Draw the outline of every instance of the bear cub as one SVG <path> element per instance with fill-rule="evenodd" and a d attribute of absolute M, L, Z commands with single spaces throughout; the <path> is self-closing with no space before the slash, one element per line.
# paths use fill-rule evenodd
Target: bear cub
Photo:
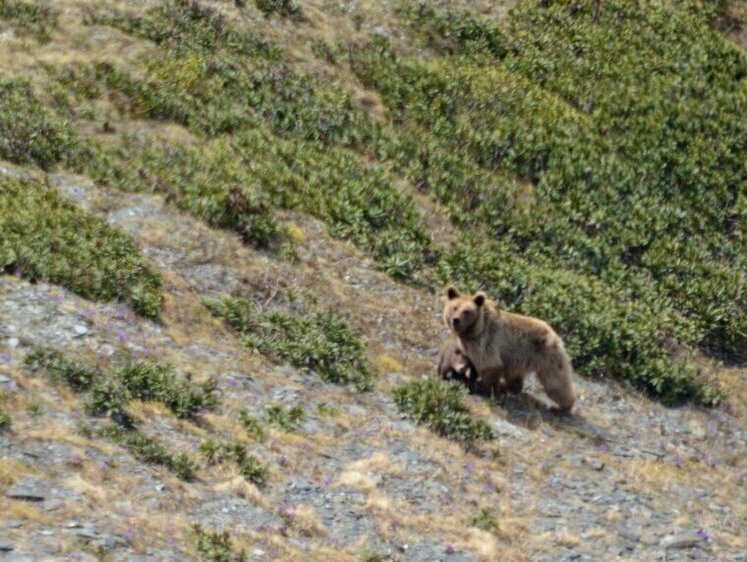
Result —
<path fill-rule="evenodd" d="M 461 353 L 470 359 L 479 374 L 481 382 L 491 393 L 520 392 L 526 376 L 532 372 L 536 374 L 546 393 L 557 404 L 554 411 L 564 414 L 572 410 L 576 397 L 572 385 L 573 370 L 562 340 L 548 324 L 536 318 L 510 313 L 500 309 L 481 292 L 474 295 L 463 295 L 452 286 L 448 290 L 443 315 L 444 323 L 456 337 Z"/>
<path fill-rule="evenodd" d="M 470 393 L 474 393 L 478 392 L 478 373 L 470 359 L 462 352 L 457 341 L 450 339 L 443 346 L 439 356 L 437 371 L 439 376 L 445 380 L 455 380 L 466 384 Z"/>

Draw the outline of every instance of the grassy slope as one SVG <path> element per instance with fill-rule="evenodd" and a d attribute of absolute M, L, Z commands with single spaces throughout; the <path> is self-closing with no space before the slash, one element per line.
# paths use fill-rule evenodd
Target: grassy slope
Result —
<path fill-rule="evenodd" d="M 18 2 L 3 4 L 3 21 L 20 31 L 2 65 L 10 78 L 0 86 L 1 157 L 32 168 L 82 171 L 103 186 L 134 193 L 155 193 L 210 225 L 238 233 L 245 244 L 294 263 L 294 230 L 282 219 L 289 210 L 321 219 L 332 236 L 353 242 L 394 280 L 434 289 L 451 280 L 488 290 L 511 308 L 546 318 L 562 332 L 581 374 L 614 376 L 670 403 L 691 399 L 710 405 L 723 397 L 706 354 L 740 359 L 745 350 L 745 126 L 745 55 L 706 30 L 699 17 L 663 9 L 627 12 L 622 3 L 608 2 L 600 16 L 554 1 L 546 11 L 529 2 L 506 21 L 442 10 L 384 10 L 376 3 L 362 3 L 356 14 L 328 12 L 312 1 L 304 6 L 305 18 L 273 24 L 251 6 L 241 10 L 220 2 L 152 2 L 136 14 L 124 4 L 59 15 Z M 19 249 L 0 246 L 0 258 L 21 275 L 48 279 L 95 299 L 119 298 L 150 317 L 160 311 L 159 282 L 128 240 L 60 201 L 41 186 L 5 181 L 0 205 L 42 215 L 40 202 L 66 217 L 63 230 L 72 242 L 41 259 L 18 262 Z M 292 296 L 256 320 L 250 347 L 301 366 L 322 362 L 330 379 L 370 384 L 369 367 L 360 356 L 366 350 L 343 320 L 320 322 L 325 309 L 311 299 L 299 305 Z M 457 235 L 446 245 L 429 229 L 423 207 L 448 216 Z M 463 420 L 459 397 L 435 388 L 412 415 L 424 417 L 443 396 Z M 70 264 L 71 248 L 94 278 L 81 281 L 54 264 Z M 74 246 L 81 229 L 103 242 L 104 253 Z M 92 28 L 110 34 L 105 50 L 89 44 Z M 47 220 L 33 231 L 54 235 L 55 225 Z M 373 22 L 382 23 L 390 40 L 379 38 Z M 15 232 L 36 222 L 0 225 Z M 351 351 L 335 339 L 340 333 L 353 342 Z M 422 388 L 400 389 L 401 402 Z M 417 201 L 424 194 L 432 200 L 426 208 Z M 439 432 L 444 420 L 428 419 Z"/>

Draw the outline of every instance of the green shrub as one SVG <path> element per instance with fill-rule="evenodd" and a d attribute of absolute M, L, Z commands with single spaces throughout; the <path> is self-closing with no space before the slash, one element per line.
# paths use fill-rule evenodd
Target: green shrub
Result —
<path fill-rule="evenodd" d="M 173 455 L 160 443 L 135 430 L 129 430 L 116 425 L 106 425 L 94 431 L 95 436 L 107 438 L 125 448 L 137 459 L 144 462 L 163 466 L 173 472 L 180 478 L 186 481 L 193 480 L 198 466 L 188 455 L 184 454 Z"/>
<path fill-rule="evenodd" d="M 240 421 L 242 426 L 251 437 L 258 441 L 262 441 L 264 438 L 264 430 L 260 421 L 246 412 L 245 410 L 240 413 Z"/>
<path fill-rule="evenodd" d="M 183 418 L 194 418 L 201 410 L 213 408 L 217 402 L 216 393 L 217 383 L 213 378 L 199 385 L 192 382 L 190 376 L 182 377 L 178 376 L 173 366 L 165 363 L 147 361 L 145 362 L 131 363 L 113 371 L 110 376 L 125 388 L 129 396 L 133 399 L 158 402 L 164 405 L 178 417 Z"/>
<path fill-rule="evenodd" d="M 20 164 L 35 164 L 45 170 L 59 163 L 77 168 L 90 155 L 68 122 L 46 108 L 34 93 L 29 83 L 22 80 L 0 80 L 0 158 Z"/>
<path fill-rule="evenodd" d="M 59 12 L 48 6 L 28 2 L 20 0 L 2 0 L 0 3 L 0 20 L 5 20 L 14 25 L 14 29 L 24 34 L 31 34 L 41 42 L 47 42 L 50 38 L 50 33 L 57 25 Z"/>
<path fill-rule="evenodd" d="M 474 419 L 463 402 L 466 392 L 462 385 L 447 382 L 434 378 L 410 382 L 394 391 L 394 398 L 399 410 L 417 423 L 425 425 L 438 434 L 461 442 L 468 447 L 478 440 L 488 440 L 493 438 L 492 432 L 486 421 Z"/>
<path fill-rule="evenodd" d="M 304 411 L 302 407 L 298 405 L 284 408 L 280 405 L 267 405 L 265 409 L 268 423 L 276 426 L 286 431 L 293 431 L 299 428 L 304 416 Z"/>
<path fill-rule="evenodd" d="M 57 384 L 63 384 L 76 392 L 83 392 L 91 389 L 99 376 L 98 372 L 75 360 L 61 352 L 41 346 L 34 346 L 24 357 L 24 365 L 33 372 L 43 371 L 50 380 Z"/>
<path fill-rule="evenodd" d="M 135 424 L 133 417 L 126 411 L 126 406 L 131 397 L 127 389 L 122 386 L 118 380 L 99 375 L 97 381 L 86 395 L 84 401 L 85 411 L 88 415 L 100 417 L 108 417 L 120 425 L 127 428 L 133 428 Z"/>
<path fill-rule="evenodd" d="M 203 442 L 200 446 L 200 451 L 203 455 L 207 463 L 213 465 L 222 463 L 225 461 L 235 463 L 241 473 L 248 481 L 260 486 L 265 484 L 267 476 L 267 469 L 258 458 L 246 452 L 246 447 L 240 443 L 218 442 L 210 440 Z"/>
<path fill-rule="evenodd" d="M 4 410 L 0 409 L 0 432 L 10 428 L 12 421 L 10 417 Z"/>
<path fill-rule="evenodd" d="M 473 516 L 470 522 L 471 525 L 490 533 L 497 533 L 500 529 L 499 523 L 497 518 L 493 511 L 487 508 L 483 508 L 474 516 Z"/>
<path fill-rule="evenodd" d="M 135 311 L 148 317 L 157 317 L 161 308 L 160 276 L 150 269 L 133 242 L 128 236 L 106 225 L 104 221 L 64 200 L 55 190 L 33 182 L 0 175 L 0 271 L 13 271 L 33 281 L 44 280 L 61 285 L 83 297 L 106 301 L 117 299 L 127 302 Z"/>
<path fill-rule="evenodd" d="M 192 526 L 196 536 L 196 549 L 198 553 L 200 561 L 209 562 L 245 562 L 247 558 L 243 549 L 235 553 L 230 534 L 226 531 L 220 533 L 216 531 L 209 532 L 205 530 L 197 523 Z"/>
<path fill-rule="evenodd" d="M 92 369 L 61 352 L 36 345 L 24 358 L 25 365 L 32 371 L 43 371 L 54 383 L 66 385 L 76 392 L 87 392 L 85 399 L 85 410 L 89 415 L 110 417 L 124 427 L 134 427 L 134 420 L 126 411 L 126 404 L 133 399 L 160 402 L 180 418 L 193 418 L 202 410 L 214 407 L 217 402 L 215 380 L 211 379 L 200 385 L 193 384 L 189 377 L 180 378 L 170 364 L 149 361 L 129 363 L 123 366 L 110 368 L 105 371 Z"/>
<path fill-rule="evenodd" d="M 267 16 L 276 14 L 283 18 L 290 17 L 300 18 L 302 14 L 301 10 L 293 0 L 254 0 L 256 7 Z"/>
<path fill-rule="evenodd" d="M 365 344 L 343 318 L 331 311 L 309 313 L 303 316 L 296 313 L 273 310 L 258 314 L 254 310 L 252 304 L 245 299 L 227 297 L 221 300 L 206 300 L 205 304 L 214 315 L 224 319 L 229 325 L 240 332 L 246 345 L 278 361 L 287 361 L 296 367 L 317 372 L 324 381 L 344 384 L 352 383 L 360 390 L 369 390 L 373 384 L 373 378 L 365 354 Z"/>
<path fill-rule="evenodd" d="M 414 3 L 405 5 L 402 11 L 407 19 L 415 29 L 423 32 L 429 46 L 446 55 L 470 55 L 485 54 L 502 59 L 507 53 L 507 46 L 508 40 L 499 25 L 490 19 L 462 11 L 456 11 L 449 8 L 434 8 L 430 3 Z"/>

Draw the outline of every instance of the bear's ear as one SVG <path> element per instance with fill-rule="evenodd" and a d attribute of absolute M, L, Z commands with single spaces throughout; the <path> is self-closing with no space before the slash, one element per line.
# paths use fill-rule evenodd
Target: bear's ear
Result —
<path fill-rule="evenodd" d="M 449 300 L 454 299 L 460 296 L 460 295 L 459 291 L 454 287 L 452 286 L 448 288 L 447 292 L 447 296 Z"/>
<path fill-rule="evenodd" d="M 473 300 L 475 304 L 479 307 L 483 306 L 486 300 L 486 296 L 484 292 L 479 292 L 474 296 Z"/>

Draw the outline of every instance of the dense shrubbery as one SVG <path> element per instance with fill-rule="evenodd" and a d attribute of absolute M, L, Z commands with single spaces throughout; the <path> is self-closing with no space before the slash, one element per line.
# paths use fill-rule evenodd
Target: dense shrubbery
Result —
<path fill-rule="evenodd" d="M 127 302 L 139 313 L 149 317 L 156 317 L 161 311 L 160 276 L 150 269 L 129 237 L 106 225 L 104 221 L 66 202 L 55 190 L 34 182 L 0 176 L 0 271 L 13 271 L 30 280 L 43 280 L 59 284 L 84 297 L 107 301 L 117 299 Z"/>
<path fill-rule="evenodd" d="M 35 94 L 27 82 L 20 80 L 0 80 L 0 158 L 21 164 L 35 164 L 45 169 L 59 163 L 78 168 L 87 153 L 84 147 L 73 130 L 69 122 L 45 107 Z"/>
<path fill-rule="evenodd" d="M 545 9 L 530 1 L 514 14 L 507 32 L 490 28 L 496 42 L 507 34 L 512 47 L 503 67 L 461 62 L 424 65 L 412 60 L 398 60 L 383 46 L 372 65 L 370 49 L 356 67 L 364 78 L 385 84 L 382 90 L 391 108 L 408 108 L 408 117 L 444 138 L 452 138 L 469 147 L 474 160 L 483 167 L 503 169 L 536 182 L 532 205 L 533 220 L 504 203 L 506 196 L 488 198 L 478 211 L 500 235 L 533 252 L 542 252 L 567 267 L 597 276 L 635 298 L 668 303 L 693 321 L 700 331 L 698 343 L 728 351 L 740 350 L 747 336 L 745 256 L 745 189 L 747 174 L 743 156 L 747 145 L 747 94 L 739 81 L 747 74 L 747 58 L 687 15 L 665 8 L 643 8 L 624 2 L 605 2 L 597 19 L 591 7 L 556 1 Z M 440 29 L 443 14 L 422 8 L 413 22 L 433 32 Z"/>
<path fill-rule="evenodd" d="M 478 440 L 492 439 L 492 431 L 485 421 L 474 419 L 463 402 L 466 392 L 462 384 L 448 382 L 433 378 L 412 382 L 394 391 L 394 397 L 399 409 L 416 422 L 427 426 L 440 435 L 457 440 L 469 446 Z"/>
<path fill-rule="evenodd" d="M 246 345 L 279 361 L 287 361 L 295 366 L 316 372 L 326 381 L 338 383 L 351 383 L 361 390 L 371 389 L 372 375 L 365 356 L 365 344 L 343 318 L 331 311 L 313 312 L 305 315 L 277 310 L 258 313 L 250 302 L 245 299 L 227 297 L 221 300 L 208 300 L 205 304 L 213 314 L 223 319 L 241 334 Z"/>
<path fill-rule="evenodd" d="M 688 345 L 739 354 L 747 336 L 747 278 L 745 264 L 745 129 L 744 57 L 683 13 L 606 3 L 597 21 L 587 8 L 571 9 L 569 3 L 555 2 L 546 9 L 529 2 L 513 16 L 513 23 L 505 32 L 480 17 L 417 7 L 406 11 L 411 23 L 426 31 L 430 44 L 443 53 L 459 55 L 427 63 L 399 56 L 381 39 L 352 53 L 353 69 L 365 82 L 377 88 L 402 131 L 398 161 L 421 188 L 444 203 L 463 226 L 483 227 L 498 240 L 483 246 L 478 234 L 440 262 L 441 279 L 458 278 L 465 284 L 480 283 L 511 308 L 551 319 L 568 338 L 580 372 L 614 374 L 673 402 L 692 397 L 711 404 L 723 396 L 688 364 Z M 479 29 L 479 38 L 511 46 L 504 52 L 473 46 L 474 32 L 462 36 L 461 29 Z M 673 42 L 665 38 L 672 32 L 683 33 Z M 432 38 L 443 34 L 448 46 Z"/>
<path fill-rule="evenodd" d="M 14 27 L 14 29 L 23 33 L 32 35 L 40 41 L 45 42 L 49 40 L 50 32 L 56 27 L 59 13 L 51 7 L 21 0 L 3 0 L 0 3 L 0 20 L 5 20 L 10 22 Z"/>

